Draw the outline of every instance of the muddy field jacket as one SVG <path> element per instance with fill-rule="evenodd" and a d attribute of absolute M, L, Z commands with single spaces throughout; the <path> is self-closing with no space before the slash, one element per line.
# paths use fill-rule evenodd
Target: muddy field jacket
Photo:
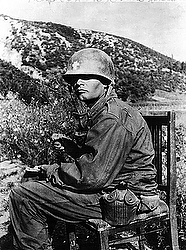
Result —
<path fill-rule="evenodd" d="M 123 183 L 137 194 L 142 194 L 151 195 L 156 193 L 157 185 L 155 181 L 156 171 L 152 162 L 154 155 L 154 151 L 151 139 L 151 135 L 148 126 L 138 111 L 135 110 L 122 101 L 118 99 L 114 91 L 112 91 L 108 96 L 101 99 L 87 112 L 88 121 L 87 122 L 88 130 L 86 135 L 85 142 L 78 156 L 73 163 L 61 163 L 59 170 L 60 174 L 60 177 L 64 184 L 64 188 L 68 186 L 71 190 L 83 192 L 89 192 L 94 193 L 116 187 L 118 184 Z"/>

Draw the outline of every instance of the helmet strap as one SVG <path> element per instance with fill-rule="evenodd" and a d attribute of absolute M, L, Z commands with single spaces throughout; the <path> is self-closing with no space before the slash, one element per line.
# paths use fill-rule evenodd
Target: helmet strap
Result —
<path fill-rule="evenodd" d="M 109 96 L 112 91 L 114 83 L 113 85 L 113 80 L 108 86 L 106 94 L 106 97 Z"/>

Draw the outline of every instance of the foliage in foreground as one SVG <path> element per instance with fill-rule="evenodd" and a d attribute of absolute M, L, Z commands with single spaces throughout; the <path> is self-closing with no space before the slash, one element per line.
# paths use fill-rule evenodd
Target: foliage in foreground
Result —
<path fill-rule="evenodd" d="M 27 105 L 22 102 L 14 96 L 9 95 L 9 98 L 5 98 L 1 103 L 1 110 L 0 115 L 1 119 L 0 130 L 0 157 L 1 161 L 8 159 L 18 159 L 30 166 L 41 164 L 48 163 L 48 159 L 49 151 L 52 145 L 51 137 L 53 133 L 59 133 L 70 134 L 73 129 L 73 122 L 69 113 L 64 100 L 57 100 L 52 104 L 42 106 L 34 104 Z"/>

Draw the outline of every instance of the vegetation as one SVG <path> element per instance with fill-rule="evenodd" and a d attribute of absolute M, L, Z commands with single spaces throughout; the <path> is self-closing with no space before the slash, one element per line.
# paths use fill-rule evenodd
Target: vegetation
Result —
<path fill-rule="evenodd" d="M 186 89 L 185 85 L 186 81 L 185 76 L 185 63 L 174 60 L 129 39 L 98 32 L 87 30 L 78 30 L 63 25 L 51 23 L 33 22 L 12 19 L 2 15 L 0 16 L 5 22 L 11 23 L 11 30 L 9 36 L 5 40 L 5 50 L 20 56 L 14 64 L 16 70 L 12 68 L 11 64 L 8 65 L 1 62 L 0 68 L 2 85 L 11 90 L 16 91 L 24 98 L 28 98 L 28 102 L 34 94 L 38 98 L 38 92 L 41 94 L 40 99 L 44 102 L 48 101 L 48 89 L 52 88 L 58 92 L 59 85 L 61 89 L 65 88 L 65 84 L 60 76 L 65 72 L 68 59 L 74 52 L 82 48 L 89 47 L 94 47 L 102 49 L 111 56 L 116 68 L 116 90 L 120 98 L 134 102 L 141 100 L 149 100 L 156 89 L 160 89 L 168 91 L 177 91 L 184 92 Z M 7 73 L 13 84 L 12 84 L 11 88 L 6 81 Z M 26 72 L 25 76 L 17 71 Z M 24 95 L 26 89 L 28 92 L 27 97 Z M 24 84 L 21 82 L 24 78 Z M 16 87 L 12 87 L 16 83 Z"/>

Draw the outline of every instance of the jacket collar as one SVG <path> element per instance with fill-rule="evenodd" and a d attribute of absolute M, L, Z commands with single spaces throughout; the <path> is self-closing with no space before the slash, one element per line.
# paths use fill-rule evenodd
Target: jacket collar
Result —
<path fill-rule="evenodd" d="M 74 113 L 74 115 L 78 118 L 80 126 L 82 129 L 86 129 L 93 123 L 96 118 L 103 110 L 107 102 L 111 99 L 117 97 L 115 91 L 112 86 L 109 86 L 108 90 L 105 96 L 102 96 L 91 108 L 87 108 L 87 110 L 79 110 L 78 113 Z"/>
<path fill-rule="evenodd" d="M 107 102 L 111 99 L 115 97 L 117 97 L 117 96 L 114 89 L 113 90 L 112 86 L 109 86 L 108 90 L 106 95 L 102 97 L 89 109 L 87 113 L 89 118 L 92 119 L 96 118 L 94 117 L 96 116 L 101 112 Z"/>

